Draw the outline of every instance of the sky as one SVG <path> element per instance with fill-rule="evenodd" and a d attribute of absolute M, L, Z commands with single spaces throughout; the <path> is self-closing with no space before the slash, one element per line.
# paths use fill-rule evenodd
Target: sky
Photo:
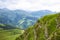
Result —
<path fill-rule="evenodd" d="M 7 8 L 11 10 L 17 10 L 15 9 L 26 10 L 34 11 L 41 10 L 49 10 L 53 11 L 60 12 L 60 0 L 0 0 L 0 8 Z"/>

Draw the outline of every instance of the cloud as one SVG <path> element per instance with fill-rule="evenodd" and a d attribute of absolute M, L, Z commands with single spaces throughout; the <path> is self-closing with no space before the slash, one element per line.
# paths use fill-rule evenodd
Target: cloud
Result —
<path fill-rule="evenodd" d="M 43 10 L 50 10 L 59 12 L 60 10 L 60 0 L 0 0 L 0 8 L 5 8 L 3 7 L 13 10 L 17 9 L 28 10 L 32 11 Z"/>

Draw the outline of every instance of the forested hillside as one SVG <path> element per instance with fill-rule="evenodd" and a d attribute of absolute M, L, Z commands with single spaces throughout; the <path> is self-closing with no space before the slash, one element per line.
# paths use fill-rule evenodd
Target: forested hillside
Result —
<path fill-rule="evenodd" d="M 39 19 L 35 24 L 35 25 L 32 26 L 26 30 L 25 30 L 24 34 L 16 38 L 16 40 L 60 40 L 60 13 L 56 13 L 58 14 L 47 15 Z"/>

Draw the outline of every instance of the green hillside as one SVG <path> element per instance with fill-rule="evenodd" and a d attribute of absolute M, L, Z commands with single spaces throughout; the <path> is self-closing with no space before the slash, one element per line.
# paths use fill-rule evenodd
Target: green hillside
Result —
<path fill-rule="evenodd" d="M 56 13 L 58 14 L 47 15 L 37 21 L 35 25 L 31 27 L 26 30 L 25 30 L 24 34 L 16 38 L 16 40 L 60 40 L 60 13 Z"/>
<path fill-rule="evenodd" d="M 0 40 L 15 40 L 16 38 L 17 37 L 23 33 L 24 31 L 25 30 L 21 30 L 17 28 L 15 28 L 9 25 L 1 24 L 0 25 Z"/>

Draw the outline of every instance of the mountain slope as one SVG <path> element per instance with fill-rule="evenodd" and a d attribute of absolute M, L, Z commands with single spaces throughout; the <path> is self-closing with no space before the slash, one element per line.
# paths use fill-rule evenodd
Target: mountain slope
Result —
<path fill-rule="evenodd" d="M 20 28 L 23 29 L 29 26 L 29 25 L 33 25 L 34 24 L 37 18 L 32 16 L 29 16 L 28 12 L 22 10 L 9 10 L 9 9 L 0 9 L 0 23 L 2 23 L 2 24 L 8 24 L 8 25 L 11 25 L 16 27 L 16 26 Z M 29 25 L 26 25 L 26 24 L 29 24 Z M 23 23 L 21 23 L 23 21 Z M 24 25 L 24 26 L 21 26 Z M 21 21 L 21 20 L 23 20 Z M 23 24 L 21 25 L 21 24 Z M 24 27 L 25 26 L 25 27 Z M 22 28 L 21 27 L 22 27 Z"/>
<path fill-rule="evenodd" d="M 54 12 L 47 10 L 35 11 L 37 12 L 33 11 L 35 12 L 29 12 L 22 10 L 14 10 L 4 9 L 0 9 L 0 23 L 5 24 L 11 25 L 15 27 L 18 27 L 22 29 L 26 29 L 28 27 L 32 25 L 36 22 L 39 17 L 40 19 L 40 17 L 45 15 L 54 13 Z M 37 18 L 37 16 L 38 16 L 38 17 Z"/>
<path fill-rule="evenodd" d="M 35 25 L 31 27 L 26 30 L 25 31 L 23 35 L 19 36 L 16 40 L 60 40 L 60 13 L 57 14 L 49 15 L 42 17 L 44 18 L 39 19 Z"/>

